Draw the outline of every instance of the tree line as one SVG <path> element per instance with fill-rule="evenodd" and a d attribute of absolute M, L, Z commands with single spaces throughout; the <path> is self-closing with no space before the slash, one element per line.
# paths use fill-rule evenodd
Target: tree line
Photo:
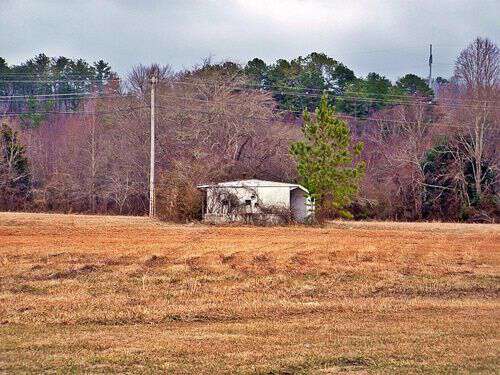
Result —
<path fill-rule="evenodd" d="M 345 65 L 321 53 L 268 64 L 257 58 L 243 66 L 232 62 L 215 63 L 209 60 L 189 70 L 175 73 L 168 65 L 135 66 L 126 78 L 120 79 L 103 60 L 91 64 L 84 61 L 40 55 L 18 66 L 10 66 L 0 58 L 0 107 L 3 125 L 0 131 L 0 209 L 145 215 L 148 206 L 149 138 L 149 76 L 158 74 L 157 97 L 157 211 L 162 218 L 179 221 L 196 219 L 200 216 L 201 202 L 196 184 L 243 178 L 257 178 L 282 181 L 299 181 L 315 189 L 307 179 L 329 183 L 317 190 L 332 195 L 333 208 L 326 215 L 335 216 L 348 212 L 350 217 L 368 219 L 478 221 L 497 221 L 499 216 L 498 167 L 500 58 L 498 47 L 488 39 L 477 38 L 457 56 L 453 77 L 439 80 L 439 89 L 432 90 L 425 80 L 413 74 L 407 74 L 394 83 L 375 72 L 359 78 Z M 348 148 L 334 148 L 331 140 L 316 137 L 315 141 L 344 153 L 343 163 L 330 167 L 331 157 L 318 164 L 309 132 L 316 127 L 334 136 Z M 304 165 L 318 173 L 314 178 L 303 174 Z M 350 174 L 356 178 L 355 186 L 346 176 Z M 363 164 L 363 173 L 355 166 Z"/>

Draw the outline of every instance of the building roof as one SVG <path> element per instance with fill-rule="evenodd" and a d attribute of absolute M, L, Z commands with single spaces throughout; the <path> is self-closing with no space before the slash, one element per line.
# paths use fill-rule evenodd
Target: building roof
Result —
<path fill-rule="evenodd" d="M 308 190 L 301 185 L 297 184 L 281 182 L 270 181 L 255 179 L 247 179 L 243 180 L 239 180 L 229 181 L 212 184 L 197 185 L 197 188 L 201 189 L 225 187 L 231 187 L 235 188 L 242 187 L 260 187 L 258 188 L 267 187 L 287 187 L 291 190 L 298 188 L 308 193 Z"/>

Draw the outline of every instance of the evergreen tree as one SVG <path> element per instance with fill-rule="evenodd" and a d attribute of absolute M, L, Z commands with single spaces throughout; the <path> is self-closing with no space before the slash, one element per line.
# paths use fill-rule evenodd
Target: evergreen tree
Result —
<path fill-rule="evenodd" d="M 78 94 L 95 91 L 102 93 L 104 86 L 116 73 L 112 72 L 110 65 L 101 59 L 92 65 L 82 59 L 73 60 L 62 56 L 52 58 L 42 53 L 20 64 L 9 66 L 4 58 L 0 57 L 0 96 L 27 96 L 26 100 L 15 100 L 9 101 L 5 100 L 3 104 L 7 106 L 8 112 L 27 112 L 23 121 L 25 125 L 29 119 L 29 126 L 37 127 L 42 121 L 32 112 L 49 112 L 53 110 L 77 110 L 82 102 L 78 95 L 63 97 L 55 96 L 53 102 L 47 105 L 43 105 L 43 100 L 35 99 L 37 95 Z"/>
<path fill-rule="evenodd" d="M 254 58 L 254 59 L 248 62 L 244 69 L 244 73 L 249 79 L 252 84 L 259 86 L 263 84 L 267 73 L 268 67 L 264 61 L 258 58 Z"/>
<path fill-rule="evenodd" d="M 43 122 L 47 120 L 49 114 L 54 108 L 54 100 L 48 100 L 38 101 L 32 96 L 27 99 L 25 113 L 19 115 L 20 120 L 24 127 L 29 128 L 38 128 Z"/>
<path fill-rule="evenodd" d="M 368 74 L 366 78 L 355 79 L 346 87 L 344 97 L 336 101 L 336 109 L 340 112 L 346 113 L 354 116 L 363 118 L 371 115 L 371 113 L 404 100 L 404 96 L 406 92 L 396 86 L 391 85 L 390 79 L 373 72 Z"/>
<path fill-rule="evenodd" d="M 327 217 L 332 215 L 336 216 L 353 217 L 346 209 L 357 193 L 359 181 L 363 175 L 365 167 L 363 162 L 359 162 L 355 160 L 362 150 L 364 144 L 360 143 L 351 146 L 351 139 L 350 130 L 347 124 L 336 116 L 334 108 L 328 105 L 328 98 L 325 93 L 313 119 L 306 110 L 303 115 L 304 123 L 303 128 L 304 140 L 293 143 L 291 147 L 291 153 L 297 161 L 297 166 L 302 184 L 309 190 L 311 198 L 315 201 L 316 219 L 321 222 Z"/>
<path fill-rule="evenodd" d="M 413 95 L 418 95 L 428 97 L 433 97 L 433 92 L 431 88 L 430 89 L 426 80 L 414 74 L 407 74 L 402 77 L 396 82 L 396 86 L 408 94 Z"/>
<path fill-rule="evenodd" d="M 31 182 L 29 169 L 28 160 L 25 154 L 25 147 L 19 142 L 17 134 L 14 130 L 4 123 L 0 129 L 0 208 L 9 210 L 17 208 L 20 202 L 24 203 L 29 195 Z"/>
<path fill-rule="evenodd" d="M 248 62 L 244 70 L 245 74 L 250 78 L 251 82 L 273 92 L 273 96 L 279 104 L 281 109 L 299 113 L 305 109 L 314 109 L 319 105 L 320 99 L 317 94 L 325 90 L 332 92 L 336 95 L 342 95 L 348 84 L 355 80 L 354 72 L 341 63 L 322 53 L 314 52 L 304 57 L 300 56 L 291 60 L 279 59 L 273 64 L 267 65 L 261 60 L 256 58 Z M 329 99 L 333 102 L 333 96 Z"/>
<path fill-rule="evenodd" d="M 107 63 L 101 59 L 101 60 L 98 61 L 94 63 L 93 67 L 95 71 L 95 79 L 99 81 L 97 85 L 98 87 L 98 91 L 102 94 L 104 85 L 108 79 L 112 76 L 113 72 L 111 70 L 111 66 Z"/>

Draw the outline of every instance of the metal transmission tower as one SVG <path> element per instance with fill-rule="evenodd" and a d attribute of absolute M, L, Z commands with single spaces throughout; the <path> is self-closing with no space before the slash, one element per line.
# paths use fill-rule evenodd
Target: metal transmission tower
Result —
<path fill-rule="evenodd" d="M 428 84 L 429 88 L 433 89 L 432 88 L 432 65 L 433 61 L 432 48 L 432 44 L 430 44 L 429 55 L 429 71 Z"/>

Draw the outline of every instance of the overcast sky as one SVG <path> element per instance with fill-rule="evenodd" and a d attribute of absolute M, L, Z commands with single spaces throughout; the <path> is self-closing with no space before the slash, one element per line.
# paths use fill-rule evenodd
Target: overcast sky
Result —
<path fill-rule="evenodd" d="M 155 62 L 172 65 L 176 70 L 191 67 L 210 55 L 215 60 L 231 60 L 242 63 L 257 56 L 270 63 L 279 58 L 292 58 L 312 52 L 323 52 L 346 64 L 359 76 L 374 71 L 393 79 L 409 72 L 427 76 L 428 44 L 434 44 L 434 75 L 449 77 L 454 60 L 459 51 L 476 36 L 486 36 L 498 43 L 500 39 L 500 0 L 413 0 L 369 0 L 365 1 L 343 0 L 128 0 L 0 0 L 0 55 L 11 64 L 17 64 L 41 52 L 51 56 L 81 57 L 89 61 L 105 59 L 121 74 L 127 73 L 134 64 Z"/>

